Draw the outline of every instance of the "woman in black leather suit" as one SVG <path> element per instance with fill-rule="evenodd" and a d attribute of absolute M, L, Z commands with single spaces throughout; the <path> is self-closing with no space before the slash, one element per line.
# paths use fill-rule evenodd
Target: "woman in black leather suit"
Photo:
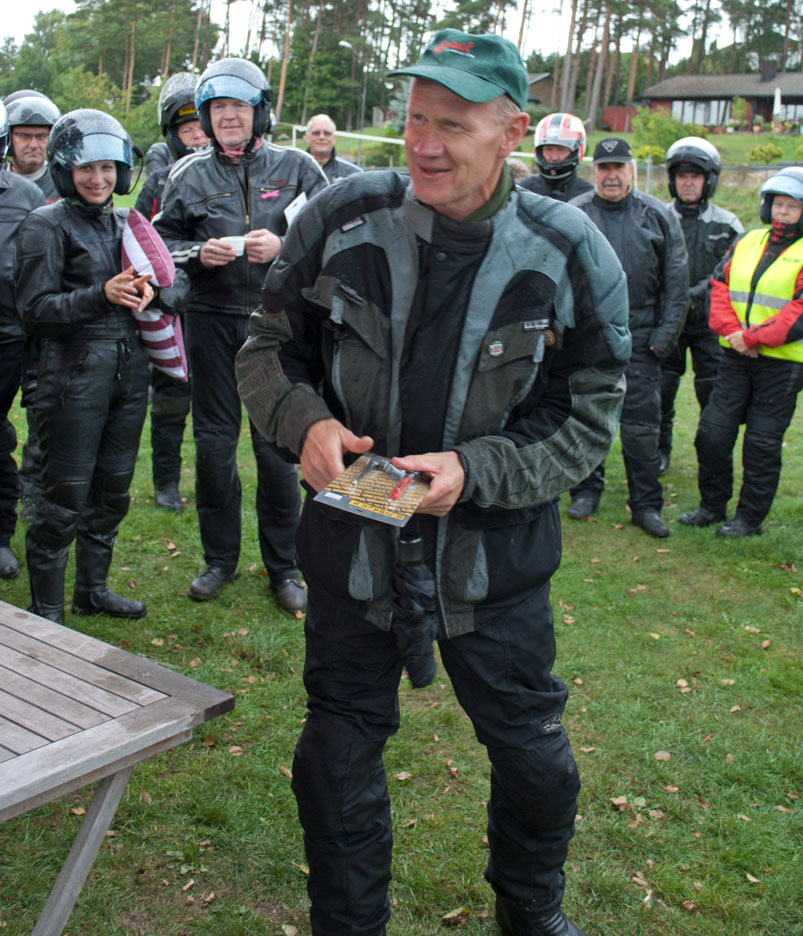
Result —
<path fill-rule="evenodd" d="M 80 109 L 64 115 L 52 129 L 47 154 L 62 200 L 31 213 L 19 231 L 16 279 L 17 304 L 28 332 L 44 338 L 37 395 L 45 454 L 44 497 L 27 532 L 26 547 L 32 599 L 31 611 L 64 624 L 64 576 L 70 544 L 76 540 L 76 577 L 72 609 L 77 614 L 103 614 L 138 619 L 147 613 L 144 603 L 117 595 L 106 584 L 118 525 L 128 511 L 130 486 L 146 409 L 149 378 L 146 355 L 132 311 L 146 306 L 155 294 L 145 280 L 122 268 L 121 243 L 128 210 L 113 208 L 112 195 L 128 192 L 134 151 L 128 134 L 114 118 L 97 110 Z"/>

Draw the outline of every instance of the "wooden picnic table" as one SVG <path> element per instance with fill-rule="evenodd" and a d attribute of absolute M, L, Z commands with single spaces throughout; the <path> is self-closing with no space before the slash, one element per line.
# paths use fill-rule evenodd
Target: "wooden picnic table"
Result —
<path fill-rule="evenodd" d="M 10 819 L 99 779 L 101 783 L 31 936 L 60 936 L 108 830 L 134 765 L 190 739 L 194 727 L 234 708 L 233 696 L 69 628 L 58 625 L 0 601 L 0 821 Z"/>

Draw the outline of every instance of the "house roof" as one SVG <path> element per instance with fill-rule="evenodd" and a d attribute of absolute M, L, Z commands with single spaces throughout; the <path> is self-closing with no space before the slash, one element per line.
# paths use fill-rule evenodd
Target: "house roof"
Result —
<path fill-rule="evenodd" d="M 729 99 L 735 96 L 773 98 L 776 88 L 780 88 L 782 97 L 803 97 L 803 73 L 797 72 L 778 73 L 774 79 L 762 82 L 760 73 L 715 75 L 688 75 L 671 77 L 644 90 L 639 97 L 643 99 L 663 98 L 668 99 Z"/>
<path fill-rule="evenodd" d="M 544 73 L 530 73 L 528 76 L 528 84 L 531 85 L 552 77 L 550 72 Z"/>

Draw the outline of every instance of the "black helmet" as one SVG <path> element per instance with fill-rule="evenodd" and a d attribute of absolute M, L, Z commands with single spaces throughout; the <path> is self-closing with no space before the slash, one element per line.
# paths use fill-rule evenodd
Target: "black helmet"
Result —
<path fill-rule="evenodd" d="M 538 123 L 534 136 L 534 158 L 541 174 L 552 179 L 561 179 L 573 173 L 577 168 L 584 155 L 587 141 L 583 122 L 575 115 L 560 112 L 547 115 Z M 561 146 L 570 149 L 569 156 L 557 163 L 550 163 L 544 157 L 542 148 L 547 145 Z"/>
<path fill-rule="evenodd" d="M 171 76 L 165 83 L 160 93 L 158 103 L 158 119 L 163 134 L 176 159 L 186 155 L 191 151 L 181 141 L 176 131 L 181 124 L 199 119 L 195 103 L 195 91 L 199 76 L 190 73 L 182 72 Z"/>
<path fill-rule="evenodd" d="M 114 161 L 117 165 L 117 177 L 114 192 L 118 194 L 128 194 L 134 160 L 134 148 L 130 137 L 120 123 L 109 114 L 93 109 L 79 109 L 70 112 L 60 118 L 52 128 L 47 148 L 47 155 L 57 188 L 62 196 L 67 197 L 75 194 L 71 172 L 74 168 L 95 161 Z"/>
<path fill-rule="evenodd" d="M 252 137 L 261 137 L 265 131 L 270 114 L 270 104 L 272 100 L 272 90 L 260 68 L 253 63 L 241 58 L 226 58 L 210 64 L 199 78 L 195 93 L 195 103 L 200 119 L 202 129 L 207 136 L 214 139 L 209 113 L 209 102 L 215 98 L 233 98 L 249 104 L 254 108 L 252 131 Z"/>
<path fill-rule="evenodd" d="M 776 194 L 788 196 L 803 204 L 803 168 L 797 167 L 785 167 L 764 182 L 760 190 L 760 203 L 759 212 L 761 221 L 766 224 L 772 224 L 772 203 Z M 797 231 L 803 230 L 803 215 L 797 224 Z"/>
<path fill-rule="evenodd" d="M 9 126 L 6 108 L 4 104 L 0 100 L 0 160 L 4 159 L 8 145 L 9 135 Z"/>
<path fill-rule="evenodd" d="M 675 183 L 675 172 L 684 170 L 699 171 L 706 175 L 702 195 L 702 202 L 713 196 L 717 186 L 721 165 L 721 158 L 716 148 L 708 141 L 700 137 L 691 136 L 682 138 L 671 145 L 666 155 L 666 164 L 669 192 L 673 198 L 677 198 L 677 191 Z"/>

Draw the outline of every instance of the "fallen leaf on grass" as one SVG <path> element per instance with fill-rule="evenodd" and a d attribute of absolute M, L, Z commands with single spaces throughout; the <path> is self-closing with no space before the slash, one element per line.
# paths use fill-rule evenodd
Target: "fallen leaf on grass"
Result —
<path fill-rule="evenodd" d="M 761 646 L 762 650 L 765 650 L 769 648 L 771 643 L 769 639 L 762 641 Z"/>
<path fill-rule="evenodd" d="M 665 786 L 664 785 L 664 790 L 671 793 L 675 793 L 679 792 L 679 788 L 675 786 L 669 785 Z"/>
<path fill-rule="evenodd" d="M 798 571 L 796 567 L 794 561 L 789 563 L 779 563 L 779 567 L 785 571 L 794 572 Z"/>
<path fill-rule="evenodd" d="M 151 640 L 151 644 L 155 646 L 159 646 L 159 647 L 164 645 L 164 639 L 162 638 L 155 638 Z"/>
<path fill-rule="evenodd" d="M 735 684 L 735 680 L 731 678 L 725 678 L 721 679 L 721 685 L 724 686 L 734 685 Z"/>
<path fill-rule="evenodd" d="M 745 822 L 749 822 L 751 821 L 750 817 L 744 814 L 737 814 L 739 819 Z"/>
<path fill-rule="evenodd" d="M 203 737 L 202 742 L 202 746 L 211 747 L 215 745 L 216 741 L 216 736 L 208 734 Z"/>
<path fill-rule="evenodd" d="M 580 686 L 584 685 L 584 681 L 580 678 L 575 678 L 573 681 L 574 685 Z"/>
<path fill-rule="evenodd" d="M 411 773 L 406 771 L 402 771 L 394 775 L 394 779 L 398 781 L 405 781 L 410 779 L 412 775 Z"/>
<path fill-rule="evenodd" d="M 203 897 L 203 905 L 208 906 L 216 897 L 215 891 L 213 891 Z"/>
<path fill-rule="evenodd" d="M 292 771 L 288 768 L 282 764 L 279 769 L 282 774 L 287 778 L 292 780 Z"/>
<path fill-rule="evenodd" d="M 575 623 L 576 621 L 574 617 L 570 615 L 564 613 L 563 618 L 563 622 L 570 625 Z"/>
<path fill-rule="evenodd" d="M 584 753 L 592 753 L 596 751 L 596 747 L 590 746 L 592 747 L 580 747 L 580 751 Z"/>
<path fill-rule="evenodd" d="M 182 892 L 186 892 L 192 888 L 195 884 L 195 880 L 190 878 L 185 885 L 181 888 Z"/>
<path fill-rule="evenodd" d="M 184 900 L 185 905 L 189 906 L 194 905 L 195 901 L 195 898 L 191 895 L 187 895 Z"/>
<path fill-rule="evenodd" d="M 749 633 L 756 634 L 760 633 L 760 629 L 753 626 L 747 625 L 744 628 L 745 631 Z"/>
<path fill-rule="evenodd" d="M 697 804 L 703 808 L 707 809 L 711 809 L 711 804 L 705 801 L 702 796 L 698 795 L 697 800 Z"/>
<path fill-rule="evenodd" d="M 297 932 L 297 927 L 291 924 L 283 924 L 281 928 L 285 936 L 296 936 Z"/>
<path fill-rule="evenodd" d="M 659 809 L 654 809 L 649 811 L 648 815 L 652 818 L 658 820 L 666 818 L 666 813 Z"/>
<path fill-rule="evenodd" d="M 656 760 L 665 762 L 670 760 L 672 755 L 669 751 L 660 750 L 654 753 L 654 757 Z"/>
<path fill-rule="evenodd" d="M 468 921 L 469 915 L 468 909 L 464 907 L 460 907 L 448 913 L 442 917 L 442 921 L 445 925 L 452 926 L 459 926 Z"/>
<path fill-rule="evenodd" d="M 291 862 L 292 865 L 298 869 L 304 874 L 308 876 L 309 874 L 309 870 L 308 866 L 304 863 L 300 864 L 295 862 Z"/>
<path fill-rule="evenodd" d="M 696 903 L 691 900 L 684 900 L 682 904 L 683 909 L 687 911 L 691 912 L 696 910 Z"/>
<path fill-rule="evenodd" d="M 130 580 L 129 584 L 129 588 L 133 590 L 136 590 L 137 586 L 137 584 L 136 580 Z"/>
<path fill-rule="evenodd" d="M 671 552 L 670 548 L 657 548 L 655 553 L 662 554 L 668 554 Z"/>
<path fill-rule="evenodd" d="M 140 802 L 147 804 L 152 804 L 152 798 L 147 791 L 143 791 L 140 796 Z"/>
<path fill-rule="evenodd" d="M 71 814 L 78 816 L 82 816 L 86 814 L 85 807 L 75 807 L 70 810 Z"/>
<path fill-rule="evenodd" d="M 410 828 L 415 826 L 417 822 L 417 820 L 415 819 L 411 819 L 406 822 L 402 824 L 402 828 Z"/>
<path fill-rule="evenodd" d="M 236 757 L 241 756 L 244 752 L 242 748 L 234 745 L 229 747 L 228 751 L 232 756 Z"/>
<path fill-rule="evenodd" d="M 627 796 L 621 796 L 619 797 L 611 798 L 610 802 L 612 806 L 620 811 L 624 811 L 628 804 L 628 800 Z"/>
<path fill-rule="evenodd" d="M 193 669 L 196 668 L 202 664 L 202 660 L 197 656 L 189 661 L 188 666 Z"/>
<path fill-rule="evenodd" d="M 773 808 L 777 811 L 783 812 L 784 813 L 788 813 L 792 811 L 790 808 L 782 805 L 777 805 Z"/>
<path fill-rule="evenodd" d="M 749 873 L 746 873 L 746 877 L 749 882 L 755 884 L 760 883 L 759 879 Z"/>
<path fill-rule="evenodd" d="M 736 713 L 741 711 L 741 706 L 737 705 L 733 705 L 729 710 L 729 713 Z"/>

